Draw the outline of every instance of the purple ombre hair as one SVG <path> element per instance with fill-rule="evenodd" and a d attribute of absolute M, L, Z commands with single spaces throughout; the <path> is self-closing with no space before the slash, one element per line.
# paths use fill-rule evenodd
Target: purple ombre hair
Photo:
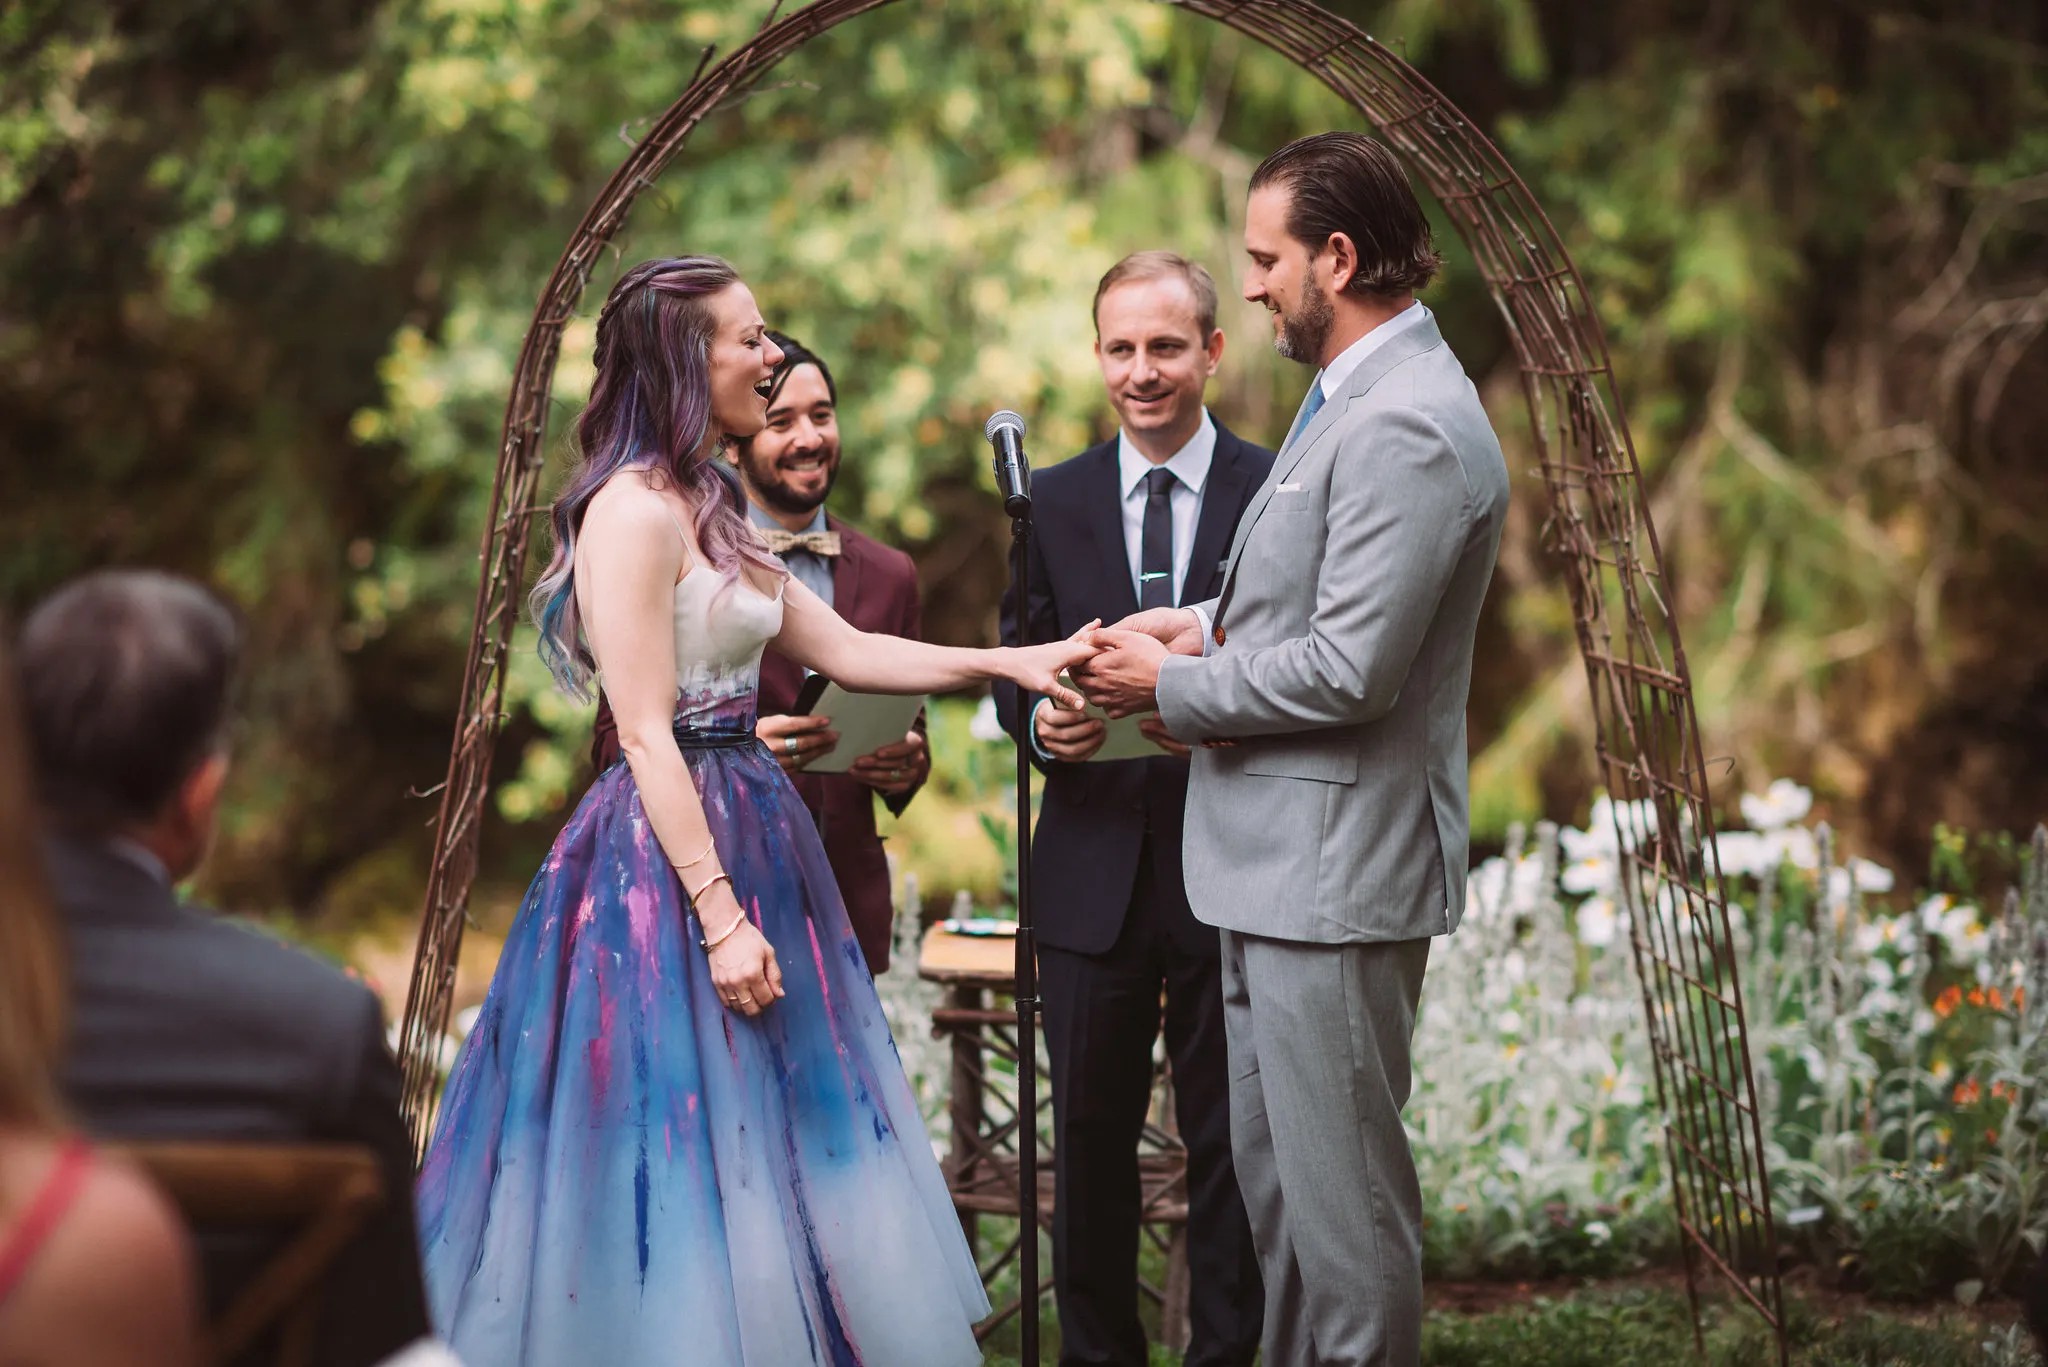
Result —
<path fill-rule="evenodd" d="M 591 395 L 574 431 L 580 463 L 550 511 L 555 547 L 552 559 L 531 593 L 528 603 L 540 629 L 540 653 L 561 689 L 584 698 L 597 666 L 584 637 L 575 595 L 574 556 L 582 521 L 592 497 L 619 470 L 638 468 L 678 489 L 694 510 L 694 528 L 700 553 L 731 589 L 745 564 L 781 577 L 785 571 L 752 534 L 734 483 L 718 469 L 711 405 L 709 354 L 717 323 L 709 299 L 741 279 L 732 266 L 718 257 L 694 256 L 643 261 L 615 284 L 598 316 Z"/>

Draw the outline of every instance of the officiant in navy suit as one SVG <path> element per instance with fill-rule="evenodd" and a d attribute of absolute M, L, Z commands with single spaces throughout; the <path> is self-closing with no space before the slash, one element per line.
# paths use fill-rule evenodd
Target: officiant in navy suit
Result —
<path fill-rule="evenodd" d="M 1052 1081 L 1055 1183 L 1053 1258 L 1064 1364 L 1145 1364 L 1149 1359 L 1138 1312 L 1139 1143 L 1153 1081 L 1153 1047 L 1163 1024 L 1181 1136 L 1187 1150 L 1190 1365 L 1250 1367 L 1261 1337 L 1262 1287 L 1250 1228 L 1232 1165 L 1219 935 L 1193 918 L 1182 879 L 1182 831 L 1189 753 L 1152 719 L 1144 724 L 1159 753 L 1151 758 L 1090 762 L 1105 738 L 1102 723 L 1031 698 L 1030 743 L 1047 777 L 1032 863 L 1043 1012 Z M 1214 422 L 1202 399 L 1223 352 L 1214 282 L 1201 266 L 1166 251 L 1129 256 L 1104 275 L 1095 297 L 1096 352 L 1120 428 L 1118 436 L 1037 474 L 1023 641 L 1049 641 L 1144 608 L 1202 601 L 1217 592 L 1238 520 L 1275 458 Z M 998 711 L 1015 734 L 1017 695 L 998 686 Z M 1020 639 L 1015 593 L 1004 605 L 1003 640 Z"/>

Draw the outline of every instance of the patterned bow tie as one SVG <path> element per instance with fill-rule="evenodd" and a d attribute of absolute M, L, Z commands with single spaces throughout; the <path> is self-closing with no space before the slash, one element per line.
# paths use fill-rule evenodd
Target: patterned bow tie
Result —
<path fill-rule="evenodd" d="M 841 537 L 837 531 L 808 531 L 797 533 L 778 528 L 769 528 L 761 530 L 770 551 L 779 556 L 794 550 L 803 551 L 820 557 L 835 558 L 841 554 Z"/>

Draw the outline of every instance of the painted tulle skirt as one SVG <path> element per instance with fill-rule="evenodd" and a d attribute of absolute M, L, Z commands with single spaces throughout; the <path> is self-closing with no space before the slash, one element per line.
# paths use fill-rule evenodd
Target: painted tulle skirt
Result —
<path fill-rule="evenodd" d="M 779 958 L 787 997 L 751 1021 L 720 1004 L 675 875 L 650 829 L 628 766 L 617 763 L 595 783 L 555 843 L 512 928 L 482 1011 L 456 1063 L 417 1190 L 427 1283 L 436 1326 L 470 1367 L 653 1367 L 795 1367 L 810 1363 L 948 1367 L 981 1361 L 970 1324 L 988 1312 L 986 1299 L 819 840 L 797 793 L 751 732 L 751 717 L 680 736 L 726 869 Z"/>

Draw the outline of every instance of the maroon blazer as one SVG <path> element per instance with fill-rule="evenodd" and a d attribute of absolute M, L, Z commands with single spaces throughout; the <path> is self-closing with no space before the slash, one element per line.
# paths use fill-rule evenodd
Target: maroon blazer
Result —
<path fill-rule="evenodd" d="M 875 791 L 847 775 L 798 774 L 790 776 L 817 825 L 852 926 L 872 973 L 879 975 L 888 967 L 894 913 L 891 882 L 882 843 L 875 826 Z M 860 630 L 921 639 L 921 604 L 914 565 L 907 554 L 876 541 L 828 514 L 827 527 L 840 533 L 842 550 L 834 569 L 834 606 L 839 615 Z M 762 662 L 758 708 L 762 715 L 785 714 L 792 708 L 803 679 L 803 669 L 770 647 Z M 592 749 L 593 766 L 601 773 L 622 756 L 609 703 L 601 697 Z M 917 790 L 913 789 L 900 797 L 881 799 L 899 816 Z"/>

